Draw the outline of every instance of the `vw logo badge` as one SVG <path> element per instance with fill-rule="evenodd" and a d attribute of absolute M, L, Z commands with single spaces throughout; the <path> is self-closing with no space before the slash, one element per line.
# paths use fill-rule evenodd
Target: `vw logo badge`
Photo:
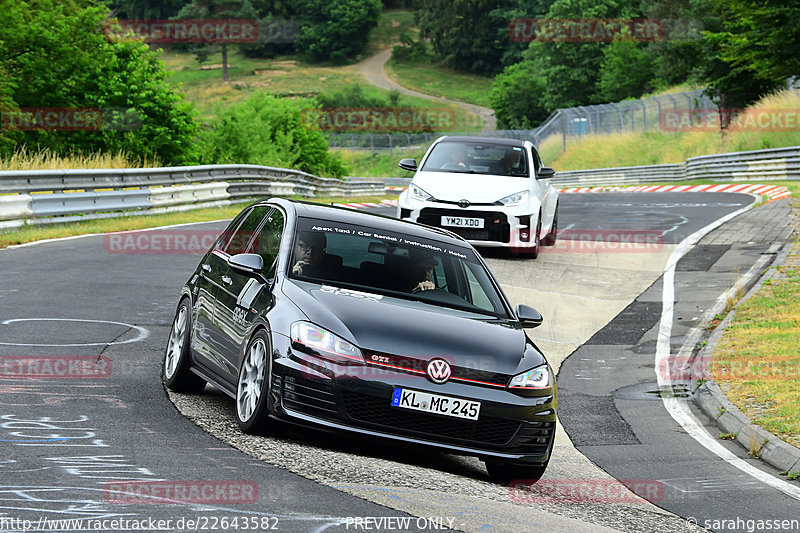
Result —
<path fill-rule="evenodd" d="M 466 208 L 470 206 L 471 205 L 469 201 L 465 199 L 463 199 L 458 201 L 458 206 L 461 208 Z"/>
<path fill-rule="evenodd" d="M 429 377 L 434 383 L 441 384 L 447 382 L 451 375 L 451 368 L 447 361 L 437 358 L 430 361 L 427 366 L 427 373 Z"/>

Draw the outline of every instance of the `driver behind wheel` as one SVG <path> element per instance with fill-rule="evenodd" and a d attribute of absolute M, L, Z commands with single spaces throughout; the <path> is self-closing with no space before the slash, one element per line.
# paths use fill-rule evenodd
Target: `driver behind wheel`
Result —
<path fill-rule="evenodd" d="M 426 290 L 434 290 L 436 286 L 433 280 L 435 268 L 438 264 L 437 260 L 430 254 L 425 252 L 419 252 L 413 250 L 409 257 L 409 261 L 404 270 L 407 288 L 413 293 Z"/>
<path fill-rule="evenodd" d="M 302 231 L 298 236 L 295 252 L 296 262 L 292 269 L 292 274 L 297 275 L 311 277 L 319 277 L 322 275 L 323 260 L 325 256 L 327 244 L 327 239 L 324 233 L 320 232 L 306 231 Z"/>

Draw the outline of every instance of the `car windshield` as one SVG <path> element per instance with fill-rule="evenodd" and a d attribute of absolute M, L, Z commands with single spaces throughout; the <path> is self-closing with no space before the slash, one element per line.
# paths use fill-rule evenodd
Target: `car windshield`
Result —
<path fill-rule="evenodd" d="M 468 173 L 523 177 L 528 177 L 528 166 L 523 147 L 496 143 L 456 141 L 445 141 L 435 144 L 421 170 L 439 172 Z"/>
<path fill-rule="evenodd" d="M 508 317 L 507 310 L 490 277 L 472 249 L 362 226 L 300 217 L 294 238 L 288 272 L 290 277 L 327 285 L 329 284 L 412 300 L 504 318 Z"/>

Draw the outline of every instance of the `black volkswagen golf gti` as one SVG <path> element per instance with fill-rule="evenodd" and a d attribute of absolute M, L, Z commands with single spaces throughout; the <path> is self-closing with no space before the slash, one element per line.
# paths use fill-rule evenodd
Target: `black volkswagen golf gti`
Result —
<path fill-rule="evenodd" d="M 555 435 L 557 393 L 554 375 L 545 358 L 523 330 L 541 324 L 541 314 L 522 304 L 513 309 L 479 254 L 465 240 L 447 231 L 348 209 L 277 199 L 255 202 L 241 212 L 222 233 L 183 288 L 167 346 L 163 370 L 165 384 L 174 391 L 198 392 L 209 382 L 235 399 L 237 424 L 247 433 L 260 430 L 273 418 L 434 447 L 450 453 L 478 456 L 485 462 L 490 475 L 497 479 L 524 478 L 539 479 L 547 466 Z"/>

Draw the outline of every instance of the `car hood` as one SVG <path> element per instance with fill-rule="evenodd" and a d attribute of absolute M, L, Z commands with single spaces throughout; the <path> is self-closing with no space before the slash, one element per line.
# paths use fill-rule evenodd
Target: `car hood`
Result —
<path fill-rule="evenodd" d="M 420 171 L 413 177 L 413 183 L 438 200 L 455 201 L 466 199 L 473 203 L 491 203 L 513 194 L 529 189 L 530 178 L 476 174 L 470 174 L 443 172 L 434 172 Z"/>
<path fill-rule="evenodd" d="M 411 357 L 426 360 L 441 356 L 457 366 L 511 375 L 542 364 L 546 361 L 538 351 L 530 349 L 530 342 L 517 321 L 498 319 L 409 300 L 371 293 L 361 293 L 289 279 L 284 285 L 284 293 L 307 315 L 309 320 L 355 344 L 364 350 Z"/>

